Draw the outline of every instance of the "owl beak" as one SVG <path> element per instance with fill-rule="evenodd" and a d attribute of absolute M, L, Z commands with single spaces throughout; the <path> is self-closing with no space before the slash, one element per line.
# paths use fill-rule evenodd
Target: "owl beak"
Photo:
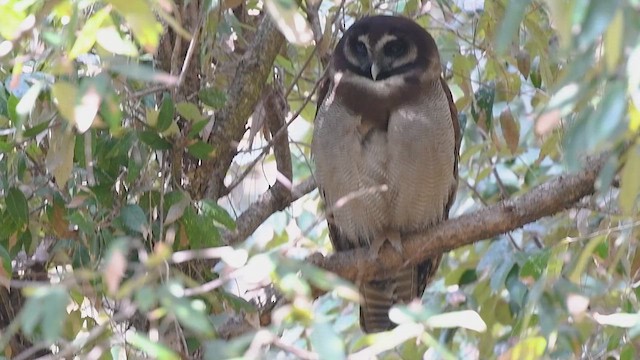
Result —
<path fill-rule="evenodd" d="M 373 62 L 370 69 L 371 75 L 373 80 L 375 81 L 380 72 L 380 69 L 378 65 L 374 62 Z"/>

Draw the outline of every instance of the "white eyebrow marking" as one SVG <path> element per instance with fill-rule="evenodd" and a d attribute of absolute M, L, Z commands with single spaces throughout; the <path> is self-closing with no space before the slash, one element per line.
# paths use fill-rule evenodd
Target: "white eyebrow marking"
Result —
<path fill-rule="evenodd" d="M 368 48 L 369 46 L 369 36 L 366 34 L 362 35 L 361 34 L 358 38 L 358 40 L 365 44 Z"/>
<path fill-rule="evenodd" d="M 390 42 L 398 39 L 397 36 L 393 35 L 386 33 L 388 34 L 384 34 L 378 41 L 375 47 L 376 47 L 376 50 L 379 50 L 383 48 L 386 44 Z"/>

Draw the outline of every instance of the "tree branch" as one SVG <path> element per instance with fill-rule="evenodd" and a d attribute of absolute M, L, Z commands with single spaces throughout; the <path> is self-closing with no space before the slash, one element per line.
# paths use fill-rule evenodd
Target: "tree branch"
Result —
<path fill-rule="evenodd" d="M 291 196 L 287 197 L 277 193 L 284 191 L 289 192 L 288 189 L 278 186 L 272 187 L 266 192 L 236 219 L 237 227 L 234 231 L 226 232 L 223 236 L 223 240 L 225 244 L 230 245 L 236 244 L 244 240 L 249 236 L 270 216 L 274 213 L 283 209 L 293 202 L 315 189 L 316 186 L 314 177 L 309 177 L 291 189 Z"/>
<path fill-rule="evenodd" d="M 286 126 L 285 119 L 287 111 L 287 102 L 282 87 L 274 84 L 269 90 L 264 101 L 265 119 L 271 135 L 273 138 L 273 149 L 278 173 L 284 178 L 277 181 L 274 186 L 281 186 L 287 188 L 282 190 L 282 195 L 288 197 L 292 182 L 293 176 L 291 154 L 288 140 L 288 132 Z M 281 133 L 279 129 L 285 129 Z M 284 199 L 281 201 L 287 201 L 288 199 Z"/>
<path fill-rule="evenodd" d="M 310 260 L 317 265 L 346 279 L 353 281 L 373 279 L 398 268 L 403 265 L 416 264 L 437 253 L 448 251 L 502 234 L 544 217 L 553 215 L 572 206 L 584 197 L 593 194 L 595 181 L 609 154 L 598 157 L 589 158 L 583 170 L 574 174 L 562 175 L 538 186 L 525 194 L 505 200 L 472 213 L 448 220 L 423 233 L 411 235 L 403 244 L 403 254 L 399 253 L 386 244 L 377 257 L 371 256 L 366 248 L 351 251 L 336 253 L 328 257 L 313 256 Z"/>
<path fill-rule="evenodd" d="M 596 157 L 589 158 L 583 170 L 574 174 L 562 175 L 540 185 L 526 193 L 445 222 L 424 233 L 412 235 L 404 244 L 404 251 L 401 255 L 389 246 L 385 245 L 378 256 L 374 257 L 365 249 L 336 253 L 328 257 L 312 255 L 307 260 L 348 280 L 355 281 L 370 279 L 392 271 L 405 264 L 417 264 L 435 253 L 448 251 L 508 232 L 544 217 L 553 215 L 573 206 L 586 196 L 595 193 L 594 185 L 600 171 L 609 157 L 607 153 Z M 224 241 L 228 244 L 233 244 L 243 240 L 248 236 L 267 218 L 276 211 L 278 206 L 286 207 L 268 192 L 239 217 L 237 231 L 224 234 Z M 294 187 L 292 202 L 315 188 L 315 179 L 311 177 Z M 261 311 L 261 318 L 269 319 L 274 304 L 280 302 L 283 296 L 277 292 L 271 306 Z M 320 296 L 323 291 L 316 291 L 314 297 Z"/>
<path fill-rule="evenodd" d="M 197 168 L 193 177 L 193 183 L 190 187 L 192 196 L 197 199 L 204 197 L 213 199 L 217 199 L 223 192 L 225 175 L 237 151 L 237 145 L 246 131 L 246 123 L 261 95 L 274 61 L 284 42 L 284 38 L 268 15 L 265 15 L 258 28 L 256 36 L 250 50 L 244 55 L 239 64 L 227 94 L 227 101 L 224 107 L 215 115 L 215 124 L 207 142 L 216 147 L 216 152 L 212 158 L 203 162 L 201 166 Z"/>

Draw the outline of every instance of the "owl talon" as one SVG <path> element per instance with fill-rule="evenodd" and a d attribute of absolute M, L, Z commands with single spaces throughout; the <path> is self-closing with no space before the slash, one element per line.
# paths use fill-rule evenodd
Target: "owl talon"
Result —
<path fill-rule="evenodd" d="M 403 246 L 400 233 L 397 231 L 393 232 L 388 232 L 386 236 L 388 240 L 392 246 L 397 252 L 402 253 L 403 251 Z"/>
<path fill-rule="evenodd" d="M 380 250 L 386 241 L 388 240 L 390 244 L 397 252 L 402 253 L 403 251 L 403 247 L 400 234 L 398 231 L 387 231 L 374 238 L 370 245 L 370 252 L 373 257 L 378 257 Z"/>

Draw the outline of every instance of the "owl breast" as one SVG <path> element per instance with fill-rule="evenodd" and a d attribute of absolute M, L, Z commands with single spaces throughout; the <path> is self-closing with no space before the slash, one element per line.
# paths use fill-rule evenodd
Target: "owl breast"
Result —
<path fill-rule="evenodd" d="M 316 166 L 316 181 L 323 192 L 330 220 L 353 246 L 366 246 L 378 234 L 388 229 L 399 230 L 404 233 L 423 229 L 442 219 L 452 186 L 456 186 L 453 173 L 455 145 L 451 115 L 444 94 L 441 90 L 443 99 L 409 103 L 389 111 L 387 129 L 371 128 L 366 127 L 367 119 L 353 112 L 330 96 L 320 109 L 315 124 L 312 148 Z"/>

